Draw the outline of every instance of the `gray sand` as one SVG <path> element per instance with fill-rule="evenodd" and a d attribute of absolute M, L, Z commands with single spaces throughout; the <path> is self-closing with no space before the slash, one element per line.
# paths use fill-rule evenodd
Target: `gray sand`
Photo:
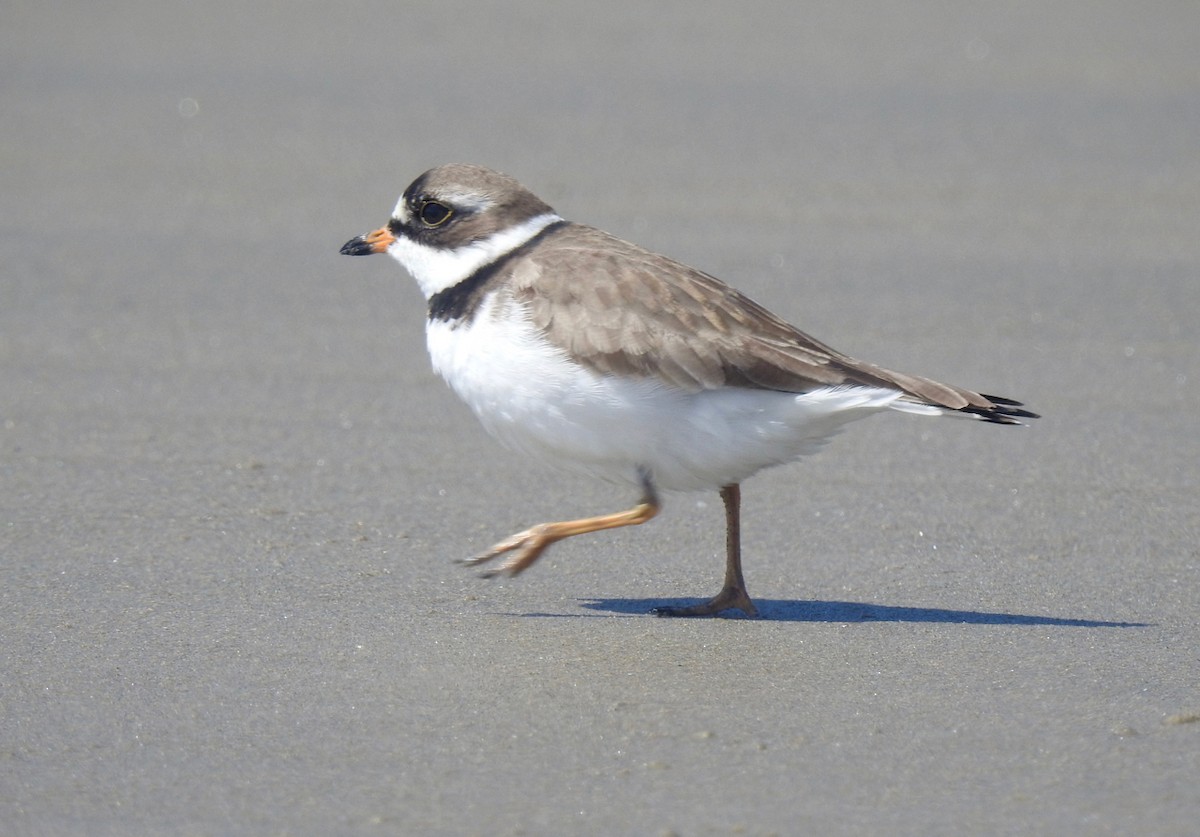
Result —
<path fill-rule="evenodd" d="M 1199 10 L 1193 3 L 877 4 L 603 4 L 176 4 L 124 2 L 10 7 L 0 28 L 3 278 L 0 282 L 0 821 L 6 834 L 1194 834 L 1200 817 L 1200 432 L 1200 113 Z M 716 495 L 674 495 L 651 525 L 565 542 L 521 579 L 485 582 L 451 563 L 532 522 L 621 509 L 629 493 L 540 469 L 497 447 L 427 367 L 419 291 L 391 260 L 338 257 L 343 241 L 383 223 L 399 191 L 425 167 L 461 159 L 514 173 L 564 213 L 710 270 L 834 346 L 882 364 L 1025 400 L 1046 416 L 1029 430 L 893 415 L 856 425 L 820 456 L 760 476 L 744 486 L 746 576 L 765 618 L 674 622 L 644 615 L 652 607 L 714 594 L 722 567 L 722 520 Z"/>

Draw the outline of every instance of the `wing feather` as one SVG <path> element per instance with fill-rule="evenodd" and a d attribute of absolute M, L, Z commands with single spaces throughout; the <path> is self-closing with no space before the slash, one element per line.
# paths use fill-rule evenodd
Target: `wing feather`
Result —
<path fill-rule="evenodd" d="M 552 234 L 514 270 L 512 292 L 550 341 L 576 356 L 587 367 L 601 374 L 656 376 L 673 386 L 693 392 L 731 386 L 801 393 L 828 386 L 855 385 L 901 389 L 905 401 L 963 411 L 996 421 L 1022 414 L 973 391 L 859 362 L 806 335 L 717 278 L 589 227 L 571 224 Z"/>

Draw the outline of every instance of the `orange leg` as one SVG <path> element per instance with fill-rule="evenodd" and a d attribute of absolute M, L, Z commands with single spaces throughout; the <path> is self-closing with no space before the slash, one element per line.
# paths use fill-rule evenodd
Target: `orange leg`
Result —
<path fill-rule="evenodd" d="M 653 486 L 648 476 L 642 475 L 643 496 L 637 505 L 626 511 L 569 521 L 538 524 L 497 543 L 483 553 L 461 562 L 471 566 L 481 565 L 511 550 L 514 554 L 497 567 L 486 570 L 481 574 L 486 578 L 504 574 L 515 576 L 535 563 L 552 544 L 563 539 L 602 530 L 641 524 L 653 518 L 661 508 Z"/>
<path fill-rule="evenodd" d="M 655 615 L 682 617 L 711 616 L 728 609 L 737 609 L 751 617 L 757 616 L 757 611 L 746 590 L 741 567 L 740 538 L 740 487 L 737 483 L 721 487 L 720 493 L 725 506 L 727 533 L 726 543 L 727 559 L 724 583 L 720 592 L 708 601 L 697 605 L 682 607 L 661 607 L 654 610 Z"/>

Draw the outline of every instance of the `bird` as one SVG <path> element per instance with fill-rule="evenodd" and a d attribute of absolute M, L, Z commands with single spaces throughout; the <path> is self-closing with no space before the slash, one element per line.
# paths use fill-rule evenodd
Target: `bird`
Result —
<path fill-rule="evenodd" d="M 1039 416 L 1014 399 L 989 395 L 856 360 L 805 334 L 731 286 L 702 271 L 594 228 L 569 221 L 511 176 L 478 165 L 449 163 L 424 172 L 406 188 L 385 225 L 345 243 L 341 255 L 389 254 L 418 284 L 427 304 L 426 337 L 432 368 L 469 407 L 489 433 L 523 457 L 638 490 L 637 503 L 618 512 L 531 526 L 462 561 L 489 576 L 515 576 L 532 566 L 552 544 L 570 537 L 648 522 L 661 510 L 660 491 L 717 491 L 723 502 L 726 527 L 725 576 L 718 594 L 697 604 L 654 608 L 659 616 L 759 615 L 744 582 L 740 541 L 741 483 L 757 472 L 816 452 L 848 423 L 881 412 L 959 416 L 999 425 L 1020 425 Z"/>

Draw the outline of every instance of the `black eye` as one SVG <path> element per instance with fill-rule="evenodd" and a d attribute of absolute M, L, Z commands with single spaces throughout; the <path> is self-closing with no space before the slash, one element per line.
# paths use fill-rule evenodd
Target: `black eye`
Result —
<path fill-rule="evenodd" d="M 450 208 L 440 203 L 430 200 L 423 203 L 419 211 L 419 215 L 423 223 L 430 227 L 436 227 L 446 222 L 453 214 Z"/>

